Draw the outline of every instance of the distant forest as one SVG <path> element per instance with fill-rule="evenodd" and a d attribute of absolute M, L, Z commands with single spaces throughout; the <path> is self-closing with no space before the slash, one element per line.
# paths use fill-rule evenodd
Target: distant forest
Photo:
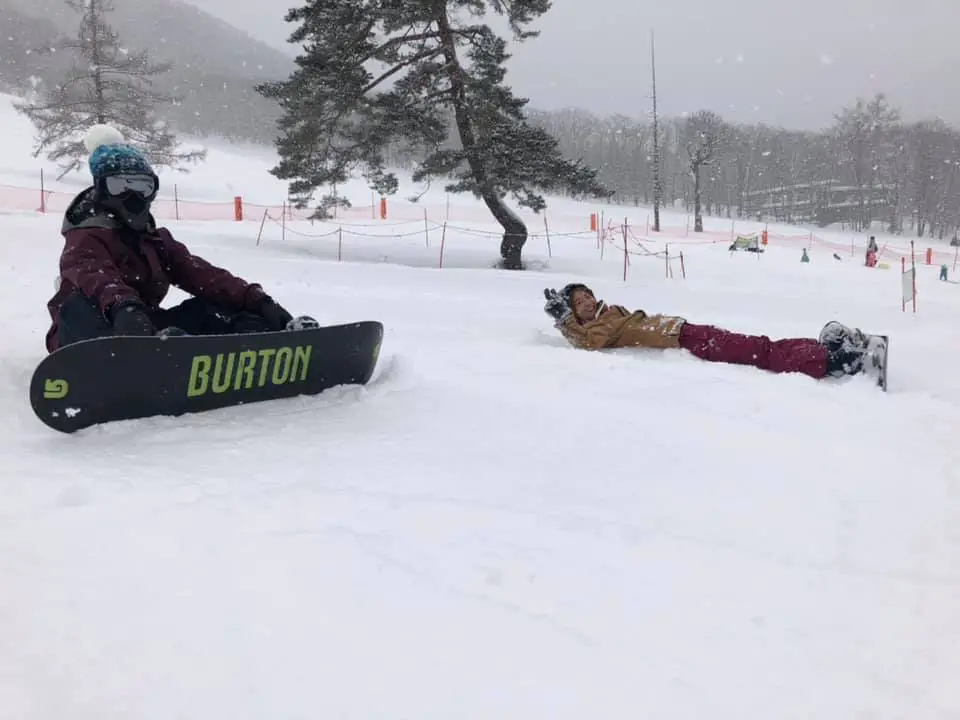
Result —
<path fill-rule="evenodd" d="M 903 123 L 900 110 L 890 105 L 882 94 L 868 100 L 858 100 L 837 113 L 834 125 L 818 132 L 804 132 L 769 126 L 726 123 L 720 116 L 705 110 L 686 118 L 660 118 L 661 179 L 664 206 L 692 211 L 695 192 L 690 157 L 707 147 L 710 156 L 700 169 L 702 203 L 704 215 L 826 225 L 840 223 L 852 230 L 880 228 L 891 233 L 952 239 L 960 228 L 960 131 L 937 119 Z M 579 109 L 548 112 L 530 110 L 530 119 L 557 138 L 565 155 L 600 169 L 600 180 L 615 193 L 614 202 L 625 205 L 653 205 L 653 122 L 621 116 L 601 117 Z M 408 168 L 417 160 L 416 155 L 398 150 L 393 162 Z"/>
<path fill-rule="evenodd" d="M 937 119 L 906 123 L 881 94 L 838 110 L 834 125 L 817 132 L 802 132 L 776 127 L 727 123 L 719 116 L 705 110 L 685 118 L 660 118 L 663 206 L 692 209 L 695 193 L 691 156 L 708 157 L 699 168 L 701 201 L 705 215 L 765 219 L 822 225 L 841 223 L 854 230 L 874 228 L 919 236 L 951 238 L 960 230 L 960 131 Z M 179 97 L 178 102 L 157 110 L 183 134 L 272 145 L 279 108 L 254 90 L 258 82 L 282 78 L 289 61 L 278 53 L 190 8 L 191 18 L 175 16 L 186 6 L 169 7 L 160 0 L 140 0 L 138 19 L 151 8 L 163 8 L 168 37 L 187 24 L 192 31 L 178 35 L 174 54 L 182 60 L 158 84 Z M 616 116 L 600 117 L 580 108 L 549 112 L 529 110 L 531 120 L 557 138 L 565 156 L 599 169 L 601 181 L 614 192 L 613 201 L 625 205 L 650 205 L 653 201 L 653 137 L 651 120 Z M 34 50 L 64 31 L 44 16 L 24 14 L 7 0 L 0 0 L 0 89 L 18 94 L 30 91 L 32 76 L 54 81 L 66 64 L 49 54 L 41 59 Z M 410 169 L 418 155 L 397 148 L 391 160 L 397 167 Z M 240 57 L 257 57 L 257 67 L 234 71 Z"/>

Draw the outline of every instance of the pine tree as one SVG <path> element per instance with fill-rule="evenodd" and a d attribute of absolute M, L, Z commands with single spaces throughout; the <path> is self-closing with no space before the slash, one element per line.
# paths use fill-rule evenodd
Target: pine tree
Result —
<path fill-rule="evenodd" d="M 76 37 L 62 39 L 56 49 L 70 51 L 75 55 L 74 62 L 61 81 L 51 88 L 42 87 L 34 100 L 17 104 L 17 109 L 32 121 L 38 132 L 35 157 L 46 151 L 49 160 L 60 163 L 61 176 L 80 168 L 87 153 L 83 143 L 84 132 L 94 123 L 105 123 L 117 127 L 127 140 L 141 149 L 155 167 L 174 166 L 181 162 L 196 162 L 205 159 L 206 150 L 179 151 L 176 139 L 164 123 L 155 117 L 154 108 L 161 103 L 175 102 L 177 98 L 153 90 L 151 78 L 169 71 L 170 64 L 153 64 L 145 52 L 132 52 L 121 44 L 118 35 L 107 22 L 106 15 L 114 9 L 110 0 L 65 0 L 66 4 L 82 17 Z"/>
<path fill-rule="evenodd" d="M 385 152 L 400 141 L 423 157 L 411 176 L 415 182 L 446 176 L 448 193 L 470 192 L 482 200 L 504 231 L 501 253 L 504 267 L 521 268 L 521 250 L 528 236 L 525 224 L 503 201 L 510 194 L 520 205 L 538 212 L 547 207 L 541 191 L 564 191 L 575 196 L 607 196 L 593 169 L 563 158 L 553 137 L 529 122 L 524 111 L 527 100 L 515 97 L 505 82 L 506 41 L 479 21 L 489 9 L 507 18 L 515 39 L 520 42 L 538 34 L 524 28 L 550 8 L 550 0 L 393 0 L 386 3 L 351 0 L 306 0 L 306 5 L 289 10 L 285 20 L 301 24 L 290 36 L 291 43 L 305 44 L 306 52 L 295 60 L 298 67 L 287 81 L 257 86 L 262 95 L 278 100 L 283 113 L 277 147 L 281 160 L 271 173 L 290 181 L 291 198 L 304 208 L 317 188 L 344 183 L 358 168 L 373 188 L 386 196 L 397 191 L 398 179 L 386 166 Z M 455 127 L 459 142 L 446 142 Z"/>

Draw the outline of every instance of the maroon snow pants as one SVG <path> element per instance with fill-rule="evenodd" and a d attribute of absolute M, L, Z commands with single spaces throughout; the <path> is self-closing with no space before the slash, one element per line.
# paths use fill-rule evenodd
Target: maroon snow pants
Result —
<path fill-rule="evenodd" d="M 698 357 L 708 361 L 747 365 L 776 373 L 802 373 L 817 379 L 826 377 L 828 351 L 814 339 L 807 338 L 772 340 L 766 336 L 754 336 L 735 333 L 711 326 L 684 323 L 679 338 L 680 346 Z"/>

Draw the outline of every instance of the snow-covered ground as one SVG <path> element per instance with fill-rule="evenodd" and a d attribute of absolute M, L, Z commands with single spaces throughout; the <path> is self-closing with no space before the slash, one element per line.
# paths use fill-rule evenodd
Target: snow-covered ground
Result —
<path fill-rule="evenodd" d="M 936 281 L 936 268 L 920 265 L 918 313 L 901 313 L 898 259 L 875 271 L 862 266 L 863 237 L 816 232 L 809 265 L 798 261 L 808 230 L 773 226 L 767 254 L 728 253 L 730 220 L 709 220 L 706 239 L 686 237 L 684 215 L 668 213 L 674 274 L 632 240 L 627 282 L 623 282 L 622 240 L 599 249 L 587 223 L 596 206 L 551 202 L 549 251 L 539 218 L 526 254 L 542 270 L 519 273 L 490 269 L 498 254 L 496 228 L 470 198 L 452 198 L 441 270 L 440 243 L 447 199 L 436 189 L 414 205 L 405 186 L 386 221 L 359 216 L 326 225 L 266 218 L 259 246 L 260 221 L 170 221 L 168 227 L 195 252 L 261 284 L 290 309 L 333 323 L 379 318 L 387 328 L 379 369 L 370 386 L 180 418 L 158 418 L 98 427 L 68 437 L 51 432 L 31 415 L 26 389 L 42 348 L 61 240 L 58 215 L 9 210 L 0 216 L 0 714 L 2 720 L 197 720 L 582 718 L 932 720 L 960 717 L 960 389 L 957 285 Z M 830 318 L 892 335 L 889 394 L 862 378 L 840 383 L 705 363 L 681 351 L 588 353 L 567 347 L 542 311 L 542 288 L 582 279 L 609 301 L 772 336 L 815 335 Z M 284 187 L 267 174 L 270 152 L 243 155 L 225 147 L 177 183 L 186 195 L 229 204 L 234 193 L 280 206 Z M 30 157 L 29 125 L 3 114 L 6 130 L 0 183 L 27 187 L 43 163 Z M 626 218 L 642 238 L 647 209 L 604 208 L 604 217 Z M 359 183 L 351 191 L 361 206 L 369 193 Z M 80 189 L 82 173 L 61 187 Z"/>

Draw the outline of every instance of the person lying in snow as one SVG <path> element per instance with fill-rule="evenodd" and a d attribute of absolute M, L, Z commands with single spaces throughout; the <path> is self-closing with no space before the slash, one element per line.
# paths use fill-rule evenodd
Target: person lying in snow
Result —
<path fill-rule="evenodd" d="M 98 124 L 89 130 L 85 139 L 93 185 L 77 195 L 66 210 L 61 231 L 65 239 L 56 292 L 47 305 L 53 323 L 45 337 L 48 353 L 73 342 L 109 335 L 216 334 L 285 330 L 293 319 L 291 314 L 266 294 L 259 284 L 251 284 L 191 253 L 164 228 L 157 227 L 150 210 L 159 188 L 159 179 L 142 153 L 127 143 L 117 129 Z M 160 304 L 172 284 L 193 296 L 174 308 L 160 309 Z M 305 315 L 297 321 L 304 327 L 317 324 Z"/>
<path fill-rule="evenodd" d="M 661 349 L 682 348 L 707 361 L 747 365 L 777 373 L 802 373 L 817 379 L 832 376 L 855 375 L 863 372 L 878 373 L 880 356 L 873 337 L 832 320 L 824 326 L 818 339 L 794 338 L 773 341 L 769 337 L 738 334 L 714 326 L 694 324 L 681 317 L 647 314 L 641 310 L 631 312 L 622 306 L 610 305 L 597 300 L 592 290 L 584 284 L 572 283 L 559 290 L 545 289 L 545 312 L 554 319 L 556 327 L 571 345 L 580 349 L 595 350 L 606 348 L 640 347 Z"/>

